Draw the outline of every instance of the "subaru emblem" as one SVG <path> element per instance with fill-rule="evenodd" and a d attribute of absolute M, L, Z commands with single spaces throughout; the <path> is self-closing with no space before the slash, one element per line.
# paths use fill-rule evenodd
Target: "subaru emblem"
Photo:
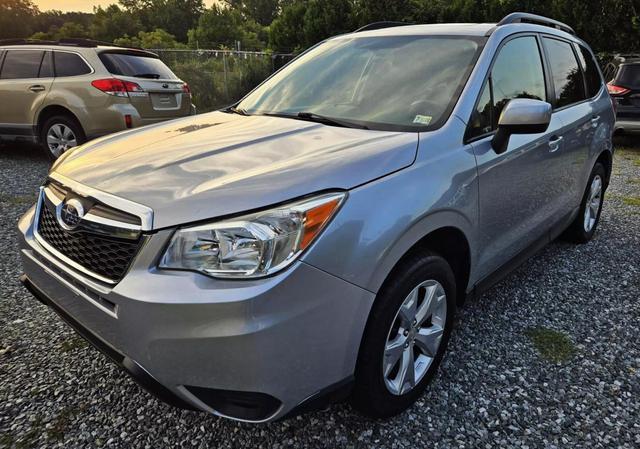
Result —
<path fill-rule="evenodd" d="M 84 209 L 81 202 L 76 199 L 71 199 L 64 202 L 61 207 L 58 208 L 57 213 L 57 218 L 58 222 L 62 228 L 69 231 L 75 229 L 80 223 L 84 214 Z"/>

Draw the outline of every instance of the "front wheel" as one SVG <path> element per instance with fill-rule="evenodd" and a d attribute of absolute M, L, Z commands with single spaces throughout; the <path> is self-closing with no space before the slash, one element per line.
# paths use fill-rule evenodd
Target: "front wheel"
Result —
<path fill-rule="evenodd" d="M 43 125 L 40 139 L 42 148 L 49 159 L 55 160 L 69 149 L 82 144 L 86 142 L 86 138 L 81 126 L 77 123 L 75 119 L 62 115 L 49 118 Z"/>
<path fill-rule="evenodd" d="M 436 254 L 426 254 L 407 258 L 380 290 L 370 316 L 360 350 L 356 372 L 356 380 L 352 400 L 353 406 L 364 415 L 375 418 L 389 417 L 405 410 L 419 397 L 435 374 L 444 354 L 451 331 L 455 309 L 456 286 L 453 272 L 445 260 Z"/>
<path fill-rule="evenodd" d="M 605 189 L 606 172 L 604 166 L 600 163 L 596 163 L 590 176 L 581 204 L 578 215 L 566 231 L 563 236 L 567 240 L 577 243 L 585 243 L 591 240 L 595 233 L 599 221 L 604 199 Z"/>

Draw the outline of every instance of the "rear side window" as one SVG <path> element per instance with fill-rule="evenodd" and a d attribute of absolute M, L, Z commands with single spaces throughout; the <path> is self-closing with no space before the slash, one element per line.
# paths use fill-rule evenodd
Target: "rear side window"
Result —
<path fill-rule="evenodd" d="M 543 39 L 549 60 L 549 63 L 555 89 L 556 109 L 579 102 L 587 98 L 584 91 L 584 80 L 581 71 L 570 43 L 551 38 L 544 37 Z"/>
<path fill-rule="evenodd" d="M 155 79 L 177 79 L 176 75 L 159 59 L 151 57 L 124 53 L 101 53 L 99 56 L 108 71 L 112 74 L 122 76 Z"/>
<path fill-rule="evenodd" d="M 40 67 L 43 57 L 45 51 L 15 50 L 7 51 L 0 75 L 0 79 L 21 79 L 38 78 Z"/>
<path fill-rule="evenodd" d="M 46 51 L 40 68 L 39 77 L 42 78 L 50 78 L 54 77 L 53 58 L 52 52 Z"/>
<path fill-rule="evenodd" d="M 91 69 L 78 54 L 62 52 L 54 51 L 56 76 L 59 77 L 66 77 L 83 75 L 91 73 Z"/>
<path fill-rule="evenodd" d="M 489 77 L 486 82 L 471 119 L 471 124 L 468 137 L 475 137 L 486 134 L 496 129 L 498 120 L 503 108 L 511 99 L 524 98 L 546 101 L 546 90 L 542 61 L 536 38 L 531 35 L 510 40 L 501 48 L 495 60 Z"/>
<path fill-rule="evenodd" d="M 626 64 L 621 66 L 620 68 L 614 84 L 632 89 L 640 89 L 640 63 L 638 64 Z"/>
<path fill-rule="evenodd" d="M 602 80 L 595 60 L 590 51 L 581 45 L 578 45 L 579 50 L 578 55 L 584 71 L 587 90 L 587 97 L 594 97 L 600 91 L 602 84 Z"/>

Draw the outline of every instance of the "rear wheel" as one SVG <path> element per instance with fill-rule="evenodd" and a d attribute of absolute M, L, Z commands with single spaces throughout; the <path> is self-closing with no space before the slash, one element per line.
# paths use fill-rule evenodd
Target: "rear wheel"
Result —
<path fill-rule="evenodd" d="M 42 128 L 40 139 L 41 145 L 47 156 L 52 160 L 56 159 L 69 149 L 82 144 L 87 140 L 82 128 L 75 119 L 63 115 L 52 117 L 46 120 Z"/>
<path fill-rule="evenodd" d="M 408 408 L 422 393 L 435 374 L 444 354 L 451 331 L 455 309 L 456 286 L 452 270 L 443 258 L 433 253 L 408 258 L 395 272 L 380 292 L 370 316 L 361 347 L 356 372 L 356 380 L 352 400 L 354 407 L 364 415 L 376 418 L 392 416 Z"/>
<path fill-rule="evenodd" d="M 602 208 L 606 186 L 605 187 L 606 173 L 604 166 L 600 163 L 596 163 L 589 178 L 588 184 L 582 200 L 579 212 L 573 223 L 569 227 L 563 236 L 567 240 L 577 243 L 586 243 L 592 239 L 598 225 Z"/>

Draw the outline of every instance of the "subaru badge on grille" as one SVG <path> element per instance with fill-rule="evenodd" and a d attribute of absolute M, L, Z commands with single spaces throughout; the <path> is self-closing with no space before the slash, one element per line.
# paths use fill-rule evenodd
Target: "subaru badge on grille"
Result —
<path fill-rule="evenodd" d="M 61 207 L 57 208 L 57 218 L 58 222 L 62 228 L 69 231 L 75 229 L 81 221 L 84 214 L 84 209 L 80 201 L 76 199 L 69 199 L 62 204 Z"/>

